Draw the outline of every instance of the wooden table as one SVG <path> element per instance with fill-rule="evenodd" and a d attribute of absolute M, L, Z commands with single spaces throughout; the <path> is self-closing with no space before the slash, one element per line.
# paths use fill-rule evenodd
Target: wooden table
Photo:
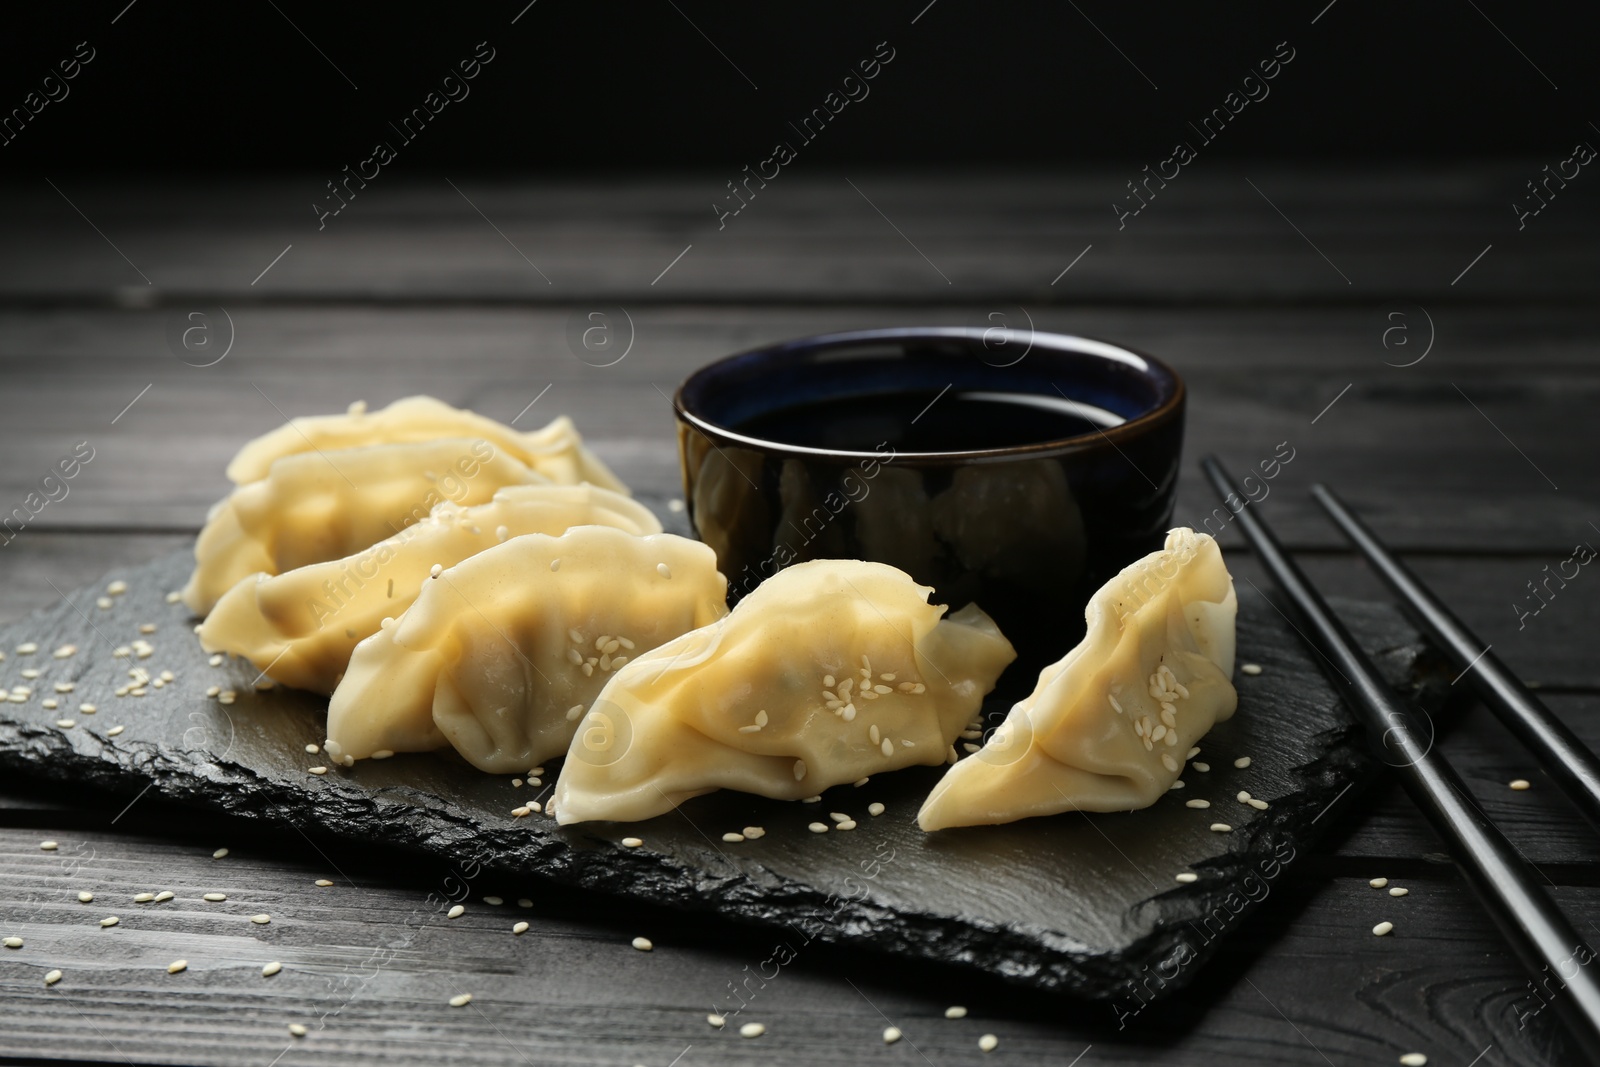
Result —
<path fill-rule="evenodd" d="M 225 485 L 223 464 L 243 441 L 297 415 L 424 392 L 527 427 L 565 411 L 640 497 L 660 504 L 679 493 L 667 395 L 688 370 L 716 355 L 795 335 L 892 324 L 1002 324 L 1110 337 L 1168 358 L 1192 388 L 1189 446 L 1177 520 L 1195 522 L 1213 506 L 1193 462 L 1214 449 L 1237 469 L 1293 447 L 1265 511 L 1325 589 L 1381 599 L 1382 592 L 1304 495 L 1312 480 L 1329 480 L 1590 743 L 1600 743 L 1600 662 L 1589 650 L 1600 616 L 1591 567 L 1534 601 L 1529 591 L 1582 543 L 1600 543 L 1595 284 L 1600 216 L 1593 195 L 1574 189 L 1521 230 L 1506 206 L 1539 163 L 1485 166 L 1195 170 L 1120 228 L 1112 210 L 1126 177 L 1109 171 L 952 177 L 789 174 L 720 231 L 707 208 L 723 181 L 713 175 L 643 183 L 393 179 L 317 227 L 318 176 L 208 185 L 62 180 L 9 186 L 0 202 L 0 510 L 19 506 L 57 460 L 87 440 L 95 458 L 0 551 L 0 618 L 16 618 L 110 571 L 186 545 Z M 1553 1022 L 1426 826 L 1392 785 L 1366 800 L 1280 882 L 1247 927 L 1182 995 L 1120 1023 L 1107 1006 L 1040 1000 L 998 985 L 812 948 L 764 984 L 744 1016 L 767 1023 L 758 1041 L 707 1026 L 709 1006 L 769 956 L 777 935 L 639 909 L 493 872 L 474 873 L 294 835 L 276 838 L 132 797 L 69 794 L 0 782 L 0 934 L 24 936 L 26 950 L 0 953 L 0 1062 L 516 1064 L 935 1063 L 1389 1064 L 1416 1050 L 1436 1064 L 1550 1063 Z M 1600 864 L 1594 839 L 1491 715 L 1464 701 L 1440 741 L 1496 820 L 1543 873 L 1580 930 L 1600 929 Z M 197 895 L 219 890 L 275 916 L 248 939 L 214 927 Z M 628 356 L 607 368 L 578 360 L 567 338 L 602 311 Z M 422 902 L 457 877 L 474 897 L 462 919 L 435 919 Z M 1227 541 L 1235 575 L 1262 577 L 1236 540 Z M 157 912 L 130 897 L 165 887 L 180 897 Z M 173 342 L 191 325 L 209 329 L 210 350 Z M 72 981 L 46 988 L 42 961 L 69 971 Z M 1378 876 L 1411 890 L 1399 900 L 1367 885 Z M 283 960 L 284 973 L 263 979 L 259 959 Z M 106 914 L 138 919 L 102 931 Z M 891 1022 L 907 1040 L 882 1044 Z"/>

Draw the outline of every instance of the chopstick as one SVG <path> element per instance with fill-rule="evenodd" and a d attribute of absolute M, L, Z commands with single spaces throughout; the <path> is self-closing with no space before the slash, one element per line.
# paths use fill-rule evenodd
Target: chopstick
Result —
<path fill-rule="evenodd" d="M 1312 633 L 1302 637 L 1323 660 L 1329 678 L 1373 737 L 1399 761 L 1395 768 L 1408 794 L 1450 849 L 1465 878 L 1532 976 L 1543 981 L 1545 968 L 1564 985 L 1553 999 L 1558 1012 L 1592 1063 L 1600 1063 L 1600 981 L 1587 964 L 1595 955 L 1535 880 L 1532 868 L 1481 811 L 1456 771 L 1433 746 L 1431 733 L 1421 730 L 1415 712 L 1393 692 L 1348 631 L 1237 489 L 1215 456 L 1207 456 L 1200 465 L 1275 582 L 1292 601 Z"/>
<path fill-rule="evenodd" d="M 1440 646 L 1504 725 L 1534 754 L 1544 770 L 1595 828 L 1600 828 L 1600 761 L 1572 730 L 1553 716 L 1547 707 L 1398 559 L 1331 489 L 1317 483 L 1310 492 L 1397 597 L 1405 603 L 1417 624 Z"/>

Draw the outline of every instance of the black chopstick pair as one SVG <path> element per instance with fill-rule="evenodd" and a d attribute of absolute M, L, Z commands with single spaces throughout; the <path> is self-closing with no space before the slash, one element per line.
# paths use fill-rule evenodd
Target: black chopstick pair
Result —
<path fill-rule="evenodd" d="M 1587 965 L 1596 955 L 1538 883 L 1532 867 L 1480 810 L 1460 776 L 1433 745 L 1431 732 L 1421 728 L 1415 713 L 1386 683 L 1368 657 L 1236 487 L 1215 456 L 1207 456 L 1200 465 L 1279 588 L 1288 596 L 1311 631 L 1301 635 L 1333 670 L 1326 672 L 1365 726 L 1379 738 L 1409 795 L 1450 849 L 1464 875 L 1525 966 L 1542 986 L 1556 978 L 1555 1007 L 1592 1063 L 1600 1063 L 1600 980 Z M 1600 828 L 1600 761 L 1524 687 L 1328 489 L 1318 485 L 1312 494 L 1406 605 L 1425 630 L 1472 680 L 1478 692 L 1591 822 Z"/>

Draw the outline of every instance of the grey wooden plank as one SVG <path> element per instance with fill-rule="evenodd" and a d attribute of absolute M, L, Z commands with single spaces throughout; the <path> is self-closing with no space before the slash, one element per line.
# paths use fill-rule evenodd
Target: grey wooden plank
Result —
<path fill-rule="evenodd" d="M 632 308 L 634 350 L 618 365 L 602 369 L 580 362 L 567 347 L 568 323 L 589 305 L 560 309 L 235 309 L 235 349 L 217 366 L 196 369 L 171 356 L 164 333 L 183 310 L 8 312 L 0 314 L 0 366 L 13 401 L 0 425 L 0 446 L 12 461 L 0 470 L 0 500 L 14 508 L 71 446 L 87 440 L 97 453 L 62 501 L 42 509 L 33 530 L 105 527 L 192 529 L 227 487 L 221 468 L 243 440 L 281 423 L 283 415 L 335 410 L 357 397 L 379 404 L 410 392 L 428 392 L 509 421 L 547 386 L 551 387 L 519 426 L 567 412 L 626 481 L 655 496 L 679 491 L 668 394 L 691 369 L 720 354 L 808 333 L 913 322 L 984 324 L 992 313 L 1022 322 L 1022 308 L 975 304 L 940 308 L 752 308 L 736 312 L 695 307 Z M 1600 472 L 1586 459 L 1600 439 L 1591 411 L 1600 393 L 1600 369 L 1591 358 L 1600 323 L 1593 310 L 1436 309 L 1437 350 L 1411 369 L 1384 365 L 1413 359 L 1423 348 L 1383 347 L 1384 331 L 1401 322 L 1424 345 L 1426 325 L 1418 307 L 1258 311 L 1028 309 L 1037 328 L 1116 338 L 1169 359 L 1185 373 L 1191 389 L 1188 457 L 1217 450 L 1241 473 L 1289 441 L 1296 458 L 1275 485 L 1268 508 L 1292 545 L 1338 547 L 1342 541 L 1302 493 L 1316 477 L 1337 485 L 1398 548 L 1566 551 L 1592 527 L 1585 499 L 1600 489 Z M 1178 515 L 1199 522 L 1215 505 L 1198 477 L 1183 483 Z"/>
<path fill-rule="evenodd" d="M 1518 1011 L 1536 1007 L 1510 955 L 1456 878 L 1445 870 L 1381 871 L 1412 892 L 1398 901 L 1354 878 L 1288 874 L 1272 885 L 1244 943 L 1224 950 L 1189 998 L 1142 1012 L 1134 1001 L 1114 1008 L 1024 997 L 1008 990 L 796 943 L 786 965 L 771 964 L 776 939 L 729 927 L 682 926 L 648 909 L 620 911 L 525 880 L 423 865 L 383 866 L 358 853 L 324 858 L 309 841 L 262 843 L 53 831 L 59 850 L 40 852 L 41 829 L 0 831 L 0 929 L 26 943 L 0 957 L 9 1055 L 147 1063 L 256 1065 L 336 1056 L 353 1062 L 522 1064 L 708 1063 L 853 1064 L 880 1057 L 897 1062 L 977 1063 L 979 1034 L 996 1033 L 1001 1057 L 1066 1063 L 1092 1045 L 1094 1062 L 1188 1064 L 1393 1063 L 1402 1052 L 1423 1051 L 1436 1063 L 1466 1063 L 1492 1043 L 1500 1064 L 1563 1063 L 1552 1040 L 1553 1011 L 1543 1011 L 1518 1028 Z M 1558 899 L 1580 925 L 1600 918 L 1600 890 L 1560 889 Z M 177 896 L 164 904 L 134 904 L 132 894 L 164 888 Z M 728 1010 L 734 1026 L 714 1031 L 704 1017 L 714 1004 Z M 766 1024 L 766 1036 L 746 1041 L 732 1031 L 747 1020 Z M 461 919 L 444 919 L 437 903 L 459 897 L 467 903 Z M 908 1039 L 886 1049 L 880 1031 L 892 1021 Z M 746 982 L 746 1007 L 735 1015 L 729 988 Z M 655 939 L 653 953 L 636 952 L 628 941 L 643 932 Z M 941 1017 L 951 1002 L 971 1008 L 964 1021 Z M 1388 939 L 1367 932 L 1381 918 L 1397 924 Z M 41 977 L 51 967 L 65 972 L 59 984 L 46 988 Z M 460 991 L 474 994 L 466 1009 L 445 1003 Z M 303 1040 L 286 1034 L 291 1021 L 311 1028 Z M 284 970 L 264 979 L 260 967 L 276 959 Z M 168 975 L 166 965 L 181 957 L 189 969 Z M 213 890 L 229 898 L 213 905 L 198 898 Z M 210 858 L 219 843 L 233 849 L 222 861 Z M 247 920 L 260 911 L 273 917 L 265 927 Z M 121 918 L 114 929 L 97 925 L 109 913 Z"/>
<path fill-rule="evenodd" d="M 1139 215 L 1123 219 L 1111 205 L 1128 197 L 1129 174 L 1113 168 L 927 176 L 903 173 L 797 173 L 758 192 L 740 215 L 721 221 L 711 202 L 726 199 L 726 175 L 704 173 L 640 182 L 456 178 L 466 199 L 441 178 L 397 180 L 359 192 L 340 215 L 321 221 L 307 205 L 326 197 L 323 174 L 234 181 L 78 179 L 63 190 L 106 239 L 44 182 L 9 183 L 0 202 L 0 292 L 11 299 L 101 301 L 169 293 L 245 299 L 492 299 L 540 302 L 583 296 L 677 300 L 709 295 L 721 300 L 1000 297 L 1046 302 L 1121 299 L 1268 301 L 1366 298 L 1587 300 L 1595 259 L 1596 209 L 1582 197 L 1566 197 L 1521 232 L 1507 205 L 1547 160 L 1314 169 L 1268 165 L 1204 167 L 1159 193 Z M 1456 288 L 1451 281 L 1491 242 L 1499 246 Z M 1090 244 L 1096 247 L 1058 284 L 1051 283 Z M 257 275 L 289 245 L 295 248 L 257 282 Z"/>

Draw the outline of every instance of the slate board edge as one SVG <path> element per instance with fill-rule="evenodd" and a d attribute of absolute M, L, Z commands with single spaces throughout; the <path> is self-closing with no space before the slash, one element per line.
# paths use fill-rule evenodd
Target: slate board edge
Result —
<path fill-rule="evenodd" d="M 709 846 L 704 869 L 696 873 L 654 860 L 650 851 L 605 852 L 582 847 L 582 830 L 564 830 L 561 837 L 530 835 L 524 830 L 483 828 L 447 813 L 430 793 L 400 789 L 375 794 L 330 779 L 322 783 L 323 811 L 307 810 L 302 794 L 232 761 L 197 764 L 156 744 L 120 744 L 81 724 L 77 731 L 96 740 L 94 752 L 79 752 L 59 729 L 0 718 L 0 767 L 28 777 L 57 781 L 70 774 L 73 784 L 124 796 L 149 786 L 168 802 L 195 805 L 274 827 L 283 822 L 303 833 L 325 834 L 328 801 L 344 801 L 340 822 L 366 841 L 386 843 L 457 861 L 472 859 L 474 841 L 493 839 L 501 855 L 517 859 L 491 865 L 510 874 L 539 877 L 613 895 L 619 873 L 633 879 L 629 894 L 770 929 L 794 930 L 797 911 L 809 911 L 819 928 L 804 931 L 808 940 L 859 947 L 900 960 L 919 959 L 973 969 L 1017 985 L 1099 1001 L 1149 1003 L 1187 986 L 1228 932 L 1248 917 L 1264 899 L 1228 902 L 1227 875 L 1293 836 L 1281 831 L 1304 806 L 1282 800 L 1246 832 L 1247 849 L 1195 867 L 1202 880 L 1188 887 L 1176 884 L 1143 904 L 1167 910 L 1164 921 L 1115 956 L 1061 946 L 1062 933 L 1032 924 L 959 923 L 942 916 L 844 901 L 779 875 L 766 882 L 745 874 L 714 876 L 715 850 Z M 1348 780 L 1347 804 L 1375 781 L 1379 764 L 1357 743 L 1333 747 L 1327 757 L 1293 769 L 1310 788 Z M 1392 682 L 1404 678 L 1410 696 L 1430 711 L 1445 698 L 1441 671 L 1413 671 L 1420 657 L 1414 647 L 1400 645 L 1374 657 Z M 1196 923 L 1225 914 L 1217 932 L 1195 948 Z M 58 605 L 0 629 L 5 634 L 60 611 Z M 1334 819 L 1326 820 L 1310 834 L 1299 834 L 1299 845 L 1314 844 Z M 1136 955 L 1153 960 L 1134 974 L 1121 959 Z"/>

